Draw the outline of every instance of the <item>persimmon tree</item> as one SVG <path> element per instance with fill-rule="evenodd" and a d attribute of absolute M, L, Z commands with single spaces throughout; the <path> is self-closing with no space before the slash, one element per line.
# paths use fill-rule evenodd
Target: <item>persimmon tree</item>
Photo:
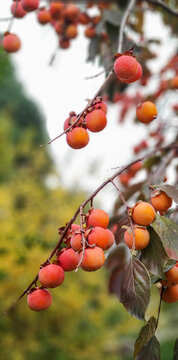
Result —
<path fill-rule="evenodd" d="M 13 20 L 28 16 L 29 12 L 36 11 L 38 22 L 42 25 L 50 24 L 57 35 L 58 46 L 63 49 L 67 49 L 78 34 L 77 27 L 80 24 L 85 27 L 85 34 L 90 40 L 88 60 L 92 61 L 97 55 L 106 73 L 106 79 L 79 115 L 70 110 L 69 116 L 64 122 L 64 130 L 48 143 L 49 144 L 65 135 L 67 144 L 74 149 L 81 149 L 89 143 L 89 132 L 101 132 L 107 125 L 107 105 L 118 102 L 121 107 L 119 122 L 125 121 L 129 109 L 135 108 L 135 126 L 147 126 L 149 136 L 133 148 L 133 160 L 121 168 L 119 167 L 114 174 L 100 185 L 78 208 L 67 224 L 60 224 L 58 242 L 48 257 L 40 266 L 39 272 L 19 297 L 18 301 L 27 294 L 27 302 L 30 309 L 40 311 L 49 308 L 52 303 L 52 297 L 48 289 L 63 285 L 66 271 L 76 271 L 80 268 L 86 271 L 94 271 L 102 267 L 105 262 L 110 274 L 109 288 L 111 293 L 115 293 L 129 314 L 145 322 L 135 343 L 134 356 L 137 360 L 148 359 L 160 360 L 160 346 L 155 334 L 158 326 L 162 301 L 173 303 L 178 300 L 178 231 L 176 202 L 178 202 L 177 174 L 169 185 L 168 165 L 176 172 L 177 168 L 174 161 L 178 155 L 178 138 L 176 113 L 178 109 L 177 101 L 172 106 L 172 115 L 169 120 L 169 126 L 162 116 L 159 102 L 178 90 L 178 60 L 177 49 L 167 64 L 156 74 L 152 74 L 147 65 L 147 60 L 156 56 L 150 51 L 149 42 L 144 38 L 143 25 L 147 11 L 160 11 L 166 23 L 170 24 L 174 35 L 178 13 L 171 1 L 164 2 L 155 0 L 138 1 L 134 0 L 113 2 L 85 3 L 80 5 L 56 1 L 47 1 L 46 7 L 41 6 L 38 0 L 15 0 L 11 7 L 12 16 L 2 42 L 3 49 L 9 53 L 19 51 L 21 44 L 19 37 L 12 33 Z M 116 191 L 116 200 L 110 218 L 105 211 L 94 207 L 94 200 L 98 193 L 110 183 Z M 153 285 L 158 287 L 159 306 L 157 318 L 144 319 L 150 300 L 150 290 Z M 146 85 L 151 83 L 156 75 L 157 79 L 157 88 L 149 86 L 145 92 Z M 90 10 L 94 6 L 100 11 L 97 16 L 90 15 Z M 143 172 L 142 181 L 137 181 L 138 172 Z M 51 65 L 55 59 L 56 51 L 52 56 Z M 177 355 L 177 345 L 175 345 L 175 360 Z M 105 261 L 105 251 L 107 251 L 107 260 Z M 132 82 L 135 87 L 130 89 Z M 10 312 L 9 308 L 4 314 Z"/>

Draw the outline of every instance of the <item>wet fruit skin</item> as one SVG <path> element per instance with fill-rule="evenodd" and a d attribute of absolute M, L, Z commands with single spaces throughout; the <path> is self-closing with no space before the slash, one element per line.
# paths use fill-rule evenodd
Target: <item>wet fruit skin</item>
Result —
<path fill-rule="evenodd" d="M 106 250 L 109 242 L 109 238 L 110 236 L 108 232 L 104 229 L 100 227 L 94 227 L 91 231 L 88 236 L 88 241 L 89 245 L 92 245 L 97 244 L 95 245 L 105 250 Z"/>
<path fill-rule="evenodd" d="M 48 24 L 51 20 L 51 15 L 49 11 L 45 9 L 40 9 L 37 15 L 38 21 L 39 23 L 43 25 Z"/>
<path fill-rule="evenodd" d="M 59 265 L 63 268 L 64 271 L 71 271 L 75 270 L 78 264 L 79 260 L 79 255 L 72 249 L 66 249 L 58 256 L 57 260 L 59 261 Z"/>
<path fill-rule="evenodd" d="M 28 12 L 35 11 L 39 6 L 39 2 L 41 1 L 37 0 L 21 0 L 21 4 L 23 9 Z"/>
<path fill-rule="evenodd" d="M 28 296 L 27 297 L 27 303 L 30 309 L 36 311 L 41 311 L 46 309 L 49 308 L 52 303 L 52 298 L 51 293 L 46 289 L 42 289 L 38 288 L 31 292 L 30 292 Z"/>
<path fill-rule="evenodd" d="M 3 42 L 3 47 L 6 52 L 11 53 L 15 52 L 19 50 L 21 46 L 21 42 L 18 36 L 14 34 L 8 33 L 4 35 Z"/>
<path fill-rule="evenodd" d="M 162 280 L 161 283 L 165 286 L 171 287 L 178 284 L 178 261 L 177 261 L 176 265 L 168 271 L 165 274 L 167 281 L 166 280 Z"/>
<path fill-rule="evenodd" d="M 151 203 L 155 210 L 160 212 L 162 214 L 166 213 L 169 208 L 170 208 L 172 204 L 172 200 L 165 192 L 161 191 L 161 193 L 155 196 L 153 195 L 158 191 L 156 190 L 155 190 L 152 195 L 151 199 Z"/>
<path fill-rule="evenodd" d="M 151 224 L 154 221 L 155 217 L 155 211 L 152 205 L 146 202 L 141 201 L 135 204 L 137 205 L 134 206 L 132 214 L 132 218 L 136 224 L 143 226 L 147 226 Z"/>
<path fill-rule="evenodd" d="M 26 11 L 22 8 L 21 2 L 20 0 L 17 5 L 17 2 L 18 1 L 14 1 L 12 5 L 11 6 L 11 12 L 14 16 L 16 18 L 22 18 L 26 15 Z"/>
<path fill-rule="evenodd" d="M 80 149 L 84 147 L 88 144 L 89 140 L 89 136 L 87 130 L 81 127 L 76 127 L 67 133 L 66 138 L 67 142 L 69 146 L 75 149 Z"/>
<path fill-rule="evenodd" d="M 178 301 L 178 284 L 172 287 L 168 287 L 163 291 L 162 298 L 166 303 L 173 303 L 177 301 Z"/>
<path fill-rule="evenodd" d="M 96 109 L 87 114 L 86 118 L 85 116 L 85 121 L 87 125 L 87 128 L 92 132 L 99 132 L 103 130 L 106 126 L 107 125 L 107 121 L 105 113 L 101 110 L 100 109 Z"/>
<path fill-rule="evenodd" d="M 55 264 L 50 264 L 40 269 L 38 277 L 39 277 L 39 280 L 42 286 L 49 288 L 54 288 L 62 284 L 64 280 L 65 276 L 64 270 L 59 266 Z"/>
<path fill-rule="evenodd" d="M 147 101 L 139 105 L 138 106 L 136 110 L 136 115 L 139 121 L 146 124 L 151 122 L 156 118 L 157 114 L 157 109 L 153 102 Z"/>
<path fill-rule="evenodd" d="M 108 227 L 109 223 L 109 218 L 108 214 L 104 211 L 100 209 L 94 209 L 90 214 L 87 221 L 87 225 L 90 226 L 90 225 L 95 227 L 97 226 L 101 227 L 105 229 Z"/>
<path fill-rule="evenodd" d="M 141 250 L 145 248 L 149 243 L 150 239 L 149 233 L 147 230 L 147 229 L 136 227 L 134 227 L 135 235 L 135 249 L 137 250 Z M 127 246 L 131 249 L 132 249 L 133 243 L 133 233 L 130 234 L 127 230 L 126 231 L 124 234 L 124 240 Z"/>
<path fill-rule="evenodd" d="M 103 250 L 99 247 L 95 246 L 94 248 L 86 248 L 85 251 L 81 266 L 82 269 L 86 271 L 94 271 L 98 269 L 103 266 L 104 262 L 105 262 L 105 258 Z M 80 254 L 80 259 L 82 255 L 82 251 Z"/>
<path fill-rule="evenodd" d="M 136 60 L 133 56 L 123 55 L 122 55 L 115 60 L 114 67 L 114 71 L 117 77 L 122 81 L 129 81 L 137 72 L 138 68 L 138 64 Z"/>

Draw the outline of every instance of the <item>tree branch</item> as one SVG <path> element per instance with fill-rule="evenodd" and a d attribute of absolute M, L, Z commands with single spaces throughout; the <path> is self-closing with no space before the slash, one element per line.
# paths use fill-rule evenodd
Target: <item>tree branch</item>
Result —
<path fill-rule="evenodd" d="M 172 8 L 167 5 L 160 0 L 144 0 L 148 3 L 150 3 L 157 6 L 162 8 L 168 12 L 170 14 L 176 16 L 178 16 L 178 10 Z"/>
<path fill-rule="evenodd" d="M 124 29 L 128 18 L 132 9 L 135 4 L 136 0 L 130 0 L 123 16 L 120 27 L 119 34 L 118 48 L 118 52 L 120 53 L 122 52 L 122 48 L 124 33 Z"/>

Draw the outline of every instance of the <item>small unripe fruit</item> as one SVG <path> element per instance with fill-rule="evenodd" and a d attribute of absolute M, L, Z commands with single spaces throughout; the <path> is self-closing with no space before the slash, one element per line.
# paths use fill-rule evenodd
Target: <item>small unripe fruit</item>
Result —
<path fill-rule="evenodd" d="M 46 309 L 49 308 L 52 303 L 52 297 L 50 292 L 46 289 L 36 288 L 36 289 L 30 292 L 27 297 L 27 303 L 30 309 L 36 311 L 41 311 Z"/>
<path fill-rule="evenodd" d="M 77 27 L 76 25 L 72 24 L 71 24 L 67 26 L 65 30 L 65 35 L 67 38 L 72 39 L 76 38 L 78 34 Z"/>
<path fill-rule="evenodd" d="M 37 15 L 38 21 L 39 23 L 43 25 L 48 24 L 51 20 L 51 15 L 49 11 L 44 8 L 43 8 L 39 10 Z"/>
<path fill-rule="evenodd" d="M 65 276 L 64 270 L 59 266 L 55 264 L 50 264 L 40 269 L 39 274 L 39 280 L 42 286 L 49 288 L 54 288 L 62 284 L 64 280 Z"/>
<path fill-rule="evenodd" d="M 166 303 L 173 303 L 177 301 L 178 301 L 178 285 L 176 285 L 172 287 L 168 287 L 163 291 L 162 298 Z"/>
<path fill-rule="evenodd" d="M 11 6 L 11 12 L 14 16 L 16 18 L 22 18 L 26 15 L 26 11 L 22 8 L 21 2 L 20 0 L 17 4 L 17 0 L 16 1 L 15 0 Z"/>
<path fill-rule="evenodd" d="M 172 204 L 172 200 L 166 193 L 162 191 L 156 195 L 156 193 L 159 191 L 155 190 L 152 195 L 151 199 L 151 203 L 155 210 L 160 212 L 161 214 L 165 214 L 169 208 L 170 208 Z"/>
<path fill-rule="evenodd" d="M 34 11 L 38 9 L 39 5 L 39 2 L 41 1 L 37 0 L 21 0 L 21 4 L 23 9 L 28 12 Z"/>
<path fill-rule="evenodd" d="M 99 247 L 95 246 L 94 248 L 86 248 L 85 251 L 81 265 L 81 268 L 86 271 L 94 271 L 98 269 L 103 266 L 104 262 L 105 262 L 105 258 L 103 250 Z M 80 255 L 80 259 L 81 259 L 82 253 L 81 251 Z"/>
<path fill-rule="evenodd" d="M 149 101 L 147 101 L 139 105 L 138 106 L 136 110 L 136 115 L 139 121 L 146 124 L 151 122 L 156 118 L 157 114 L 157 109 L 155 105 L 151 102 Z"/>
<path fill-rule="evenodd" d="M 79 262 L 79 255 L 72 249 L 64 249 L 60 255 L 59 255 L 57 260 L 59 261 L 59 265 L 63 268 L 64 271 L 71 271 L 75 270 Z"/>
<path fill-rule="evenodd" d="M 122 81 L 128 81 L 132 78 L 134 77 L 137 72 L 138 68 L 138 63 L 134 56 L 122 55 L 115 60 L 114 67 L 114 71 L 117 77 Z"/>
<path fill-rule="evenodd" d="M 150 239 L 149 231 L 148 233 L 147 229 L 138 227 L 134 227 L 135 239 L 135 248 L 136 250 L 140 250 L 144 249 L 149 243 Z M 133 245 L 133 234 L 131 228 L 131 234 L 127 229 L 126 232 L 124 234 L 124 240 L 127 246 L 131 249 L 132 249 Z"/>
<path fill-rule="evenodd" d="M 14 34 L 9 33 L 5 33 L 4 35 L 3 42 L 3 47 L 6 52 L 11 53 L 17 52 L 20 48 L 21 46 L 21 42 L 18 36 Z"/>
<path fill-rule="evenodd" d="M 137 203 L 136 204 L 133 209 L 132 216 L 133 219 L 136 224 L 143 226 L 147 226 L 151 224 L 154 221 L 155 217 L 155 211 L 151 204 L 150 203 L 141 201 Z"/>
<path fill-rule="evenodd" d="M 87 130 L 81 127 L 76 127 L 67 133 L 66 139 L 69 146 L 75 149 L 80 149 L 84 147 L 88 144 L 89 140 L 89 136 Z"/>
<path fill-rule="evenodd" d="M 91 231 L 88 236 L 88 241 L 89 245 L 94 245 L 94 244 L 99 247 L 103 249 L 104 250 L 106 250 L 108 246 L 110 235 L 106 230 L 100 227 L 94 227 Z"/>
<path fill-rule="evenodd" d="M 87 225 L 90 226 L 90 225 L 95 227 L 97 226 L 101 227 L 105 229 L 108 227 L 109 223 L 109 218 L 108 214 L 104 211 L 100 209 L 94 209 L 90 214 L 87 221 Z"/>
<path fill-rule="evenodd" d="M 88 129 L 92 132 L 98 132 L 102 131 L 105 127 L 107 123 L 107 119 L 105 114 L 102 110 L 98 109 L 97 109 L 90 112 L 86 115 L 85 119 L 87 126 Z"/>

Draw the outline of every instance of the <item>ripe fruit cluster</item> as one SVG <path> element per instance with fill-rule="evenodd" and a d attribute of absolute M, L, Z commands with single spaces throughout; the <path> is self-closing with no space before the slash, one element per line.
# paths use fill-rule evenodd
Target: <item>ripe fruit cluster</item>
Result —
<path fill-rule="evenodd" d="M 141 78 L 142 74 L 142 68 L 140 64 L 133 55 L 132 51 L 128 51 L 123 54 L 120 54 L 120 53 L 115 56 L 116 58 L 115 62 L 114 63 L 114 71 L 117 77 L 121 82 L 126 83 L 131 83 L 135 82 Z"/>
<path fill-rule="evenodd" d="M 107 111 L 107 107 L 100 97 L 97 97 L 93 102 L 92 106 L 88 107 L 77 122 L 77 115 L 73 112 L 69 113 L 69 118 L 66 119 L 64 123 L 64 130 L 67 132 L 66 137 L 67 144 L 74 149 L 80 149 L 84 147 L 88 144 L 89 140 L 89 135 L 87 130 L 95 133 L 102 131 L 106 127 L 107 123 L 106 113 Z"/>
<path fill-rule="evenodd" d="M 64 241 L 65 247 L 57 252 L 57 259 L 52 263 L 45 264 L 39 271 L 38 278 L 42 286 L 31 289 L 28 295 L 27 300 L 28 306 L 35 311 L 39 311 L 47 309 L 52 304 L 52 296 L 47 288 L 54 288 L 59 286 L 63 283 L 65 276 L 65 272 L 76 270 L 76 268 L 80 266 L 83 270 L 89 272 L 94 271 L 102 267 L 105 261 L 104 251 L 109 249 L 113 245 L 115 240 L 112 232 L 107 228 L 109 224 L 109 217 L 107 213 L 100 209 L 95 209 L 91 208 L 88 213 L 83 217 L 85 218 L 82 232 L 79 224 L 72 224 L 66 235 Z"/>
<path fill-rule="evenodd" d="M 96 16 L 91 16 L 86 12 L 82 12 L 78 6 L 72 2 L 68 3 L 64 1 L 51 1 L 48 7 L 40 7 L 40 0 L 13 0 L 10 11 L 15 18 L 20 19 L 25 17 L 29 13 L 37 10 L 37 20 L 39 24 L 43 26 L 47 24 L 51 25 L 58 37 L 58 43 L 60 48 L 65 49 L 69 48 L 71 40 L 75 39 L 78 35 L 78 25 L 86 26 L 85 32 L 85 36 L 90 39 L 96 36 L 96 26 L 101 20 L 101 15 L 104 8 L 99 5 L 98 6 L 100 14 Z M 9 34 L 10 38 L 6 40 L 3 44 L 3 48 L 9 53 L 18 51 L 21 47 L 14 43 L 13 44 L 14 38 L 20 43 L 20 40 L 18 36 L 14 34 Z M 102 41 L 108 41 L 107 33 L 104 30 L 100 35 Z M 107 3 L 105 7 L 110 7 Z"/>

